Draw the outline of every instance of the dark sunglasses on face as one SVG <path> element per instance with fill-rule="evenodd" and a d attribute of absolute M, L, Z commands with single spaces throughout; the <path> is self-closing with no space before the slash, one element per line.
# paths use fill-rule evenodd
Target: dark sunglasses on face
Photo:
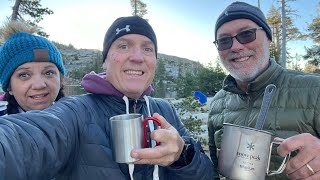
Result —
<path fill-rule="evenodd" d="M 244 44 L 249 43 L 255 40 L 256 38 L 256 32 L 257 30 L 261 30 L 264 28 L 260 27 L 256 27 L 258 28 L 253 28 L 239 32 L 237 35 L 233 36 L 223 37 L 213 42 L 216 46 L 219 51 L 221 51 L 226 50 L 231 48 L 233 44 L 233 38 L 236 38 L 239 43 Z"/>

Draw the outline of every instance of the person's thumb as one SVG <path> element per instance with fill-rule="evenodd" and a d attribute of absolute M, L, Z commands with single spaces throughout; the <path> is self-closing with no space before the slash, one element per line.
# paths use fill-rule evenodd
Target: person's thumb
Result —
<path fill-rule="evenodd" d="M 159 114 L 158 113 L 154 113 L 153 116 L 153 117 L 158 119 L 159 120 L 161 124 L 161 128 L 163 129 L 167 129 L 171 127 L 171 124 L 167 122 L 165 118 Z"/>

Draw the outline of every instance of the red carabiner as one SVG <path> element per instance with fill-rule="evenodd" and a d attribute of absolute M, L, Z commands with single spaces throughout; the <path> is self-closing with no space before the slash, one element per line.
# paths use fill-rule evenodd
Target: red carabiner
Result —
<path fill-rule="evenodd" d="M 159 120 L 156 118 L 152 117 L 148 117 L 144 119 L 143 124 L 144 138 L 145 148 L 148 148 L 149 147 L 148 143 L 147 130 L 147 122 L 150 120 L 156 122 L 158 126 L 158 128 L 161 128 L 161 124 Z M 156 146 L 160 145 L 158 144 L 160 143 L 156 142 Z"/>

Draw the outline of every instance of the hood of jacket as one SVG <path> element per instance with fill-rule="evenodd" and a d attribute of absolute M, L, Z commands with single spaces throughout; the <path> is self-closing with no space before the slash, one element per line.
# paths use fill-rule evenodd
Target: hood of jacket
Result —
<path fill-rule="evenodd" d="M 92 71 L 84 76 L 81 82 L 81 86 L 83 87 L 86 92 L 91 93 L 109 95 L 122 97 L 125 95 L 124 94 L 116 89 L 110 82 L 106 80 L 106 74 L 105 72 L 101 73 L 98 74 Z M 149 96 L 153 91 L 153 89 L 151 85 L 143 92 L 143 94 L 139 97 L 141 98 L 146 95 Z"/>

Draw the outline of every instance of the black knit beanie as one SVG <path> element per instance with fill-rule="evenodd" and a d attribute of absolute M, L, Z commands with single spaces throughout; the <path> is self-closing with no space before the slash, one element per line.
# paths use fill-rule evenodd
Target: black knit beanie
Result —
<path fill-rule="evenodd" d="M 262 27 L 266 33 L 268 38 L 272 41 L 272 33 L 270 28 L 262 11 L 257 7 L 251 5 L 244 2 L 235 2 L 231 4 L 220 14 L 220 15 L 216 23 L 215 28 L 215 40 L 217 40 L 217 31 L 224 23 L 237 19 L 248 19 L 254 22 L 258 25 Z"/>
<path fill-rule="evenodd" d="M 157 57 L 157 41 L 156 36 L 152 28 L 148 22 L 144 19 L 138 16 L 130 16 L 128 17 L 121 17 L 116 19 L 109 28 L 106 33 L 104 38 L 102 56 L 103 54 L 103 62 L 104 62 L 107 55 L 110 47 L 113 42 L 120 37 L 129 34 L 138 34 L 143 35 L 147 37 L 154 43 L 156 55 Z"/>

